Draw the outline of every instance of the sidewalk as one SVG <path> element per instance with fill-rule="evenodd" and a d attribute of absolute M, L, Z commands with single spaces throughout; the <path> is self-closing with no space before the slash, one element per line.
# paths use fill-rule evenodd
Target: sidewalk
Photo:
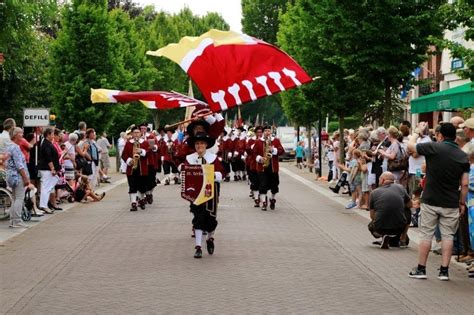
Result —
<path fill-rule="evenodd" d="M 108 192 L 127 181 L 125 175 L 115 172 L 115 158 L 111 156 L 111 168 L 109 174 L 111 177 L 111 183 L 101 183 L 97 189 L 97 193 Z M 65 202 L 59 205 L 64 210 L 60 211 L 56 211 L 52 214 L 46 214 L 41 217 L 32 217 L 30 221 L 26 222 L 30 229 L 45 221 L 50 219 L 55 216 L 60 215 L 64 213 L 81 204 L 76 202 L 72 203 Z M 0 246 L 9 239 L 21 234 L 28 229 L 15 228 L 15 229 L 9 227 L 9 218 L 4 220 L 0 220 Z"/>

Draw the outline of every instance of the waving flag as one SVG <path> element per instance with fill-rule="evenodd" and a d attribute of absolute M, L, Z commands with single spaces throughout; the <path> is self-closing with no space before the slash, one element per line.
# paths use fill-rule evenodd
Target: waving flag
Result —
<path fill-rule="evenodd" d="M 311 77 L 288 55 L 274 46 L 244 34 L 228 31 L 211 30 L 199 37 L 183 37 L 178 44 L 171 44 L 156 51 L 148 51 L 147 54 L 155 56 L 164 56 L 179 64 L 184 71 L 189 75 L 198 86 L 213 112 L 217 112 L 298 86 L 311 81 Z"/>
<path fill-rule="evenodd" d="M 207 104 L 191 97 L 186 96 L 176 92 L 149 91 L 145 92 L 129 92 L 116 90 L 100 89 L 91 89 L 91 99 L 92 103 L 124 103 L 138 101 L 144 104 L 147 108 L 154 109 L 167 109 L 192 106 L 208 106 Z"/>

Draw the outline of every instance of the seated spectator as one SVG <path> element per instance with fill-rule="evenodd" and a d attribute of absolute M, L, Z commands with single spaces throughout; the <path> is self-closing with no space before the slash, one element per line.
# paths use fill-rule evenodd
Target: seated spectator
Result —
<path fill-rule="evenodd" d="M 105 192 L 104 192 L 100 195 L 96 194 L 93 190 L 90 184 L 90 182 L 88 176 L 82 175 L 81 176 L 77 182 L 76 188 L 75 191 L 75 201 L 80 202 L 88 202 L 88 198 L 90 198 L 94 201 L 101 201 L 105 196 Z"/>
<path fill-rule="evenodd" d="M 371 193 L 369 202 L 370 216 L 372 220 L 368 225 L 368 229 L 375 238 L 383 238 L 379 245 L 383 249 L 389 249 L 390 237 L 399 238 L 403 232 L 408 221 L 405 214 L 405 208 L 411 208 L 411 200 L 403 186 L 395 183 L 395 176 L 389 172 L 384 172 L 380 177 L 379 187 Z"/>

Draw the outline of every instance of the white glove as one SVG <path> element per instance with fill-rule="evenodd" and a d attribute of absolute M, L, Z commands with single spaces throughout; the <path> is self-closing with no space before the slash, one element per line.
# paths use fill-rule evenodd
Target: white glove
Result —
<path fill-rule="evenodd" d="M 236 150 L 234 153 L 234 156 L 238 156 L 239 154 Z"/>
<path fill-rule="evenodd" d="M 272 150 L 272 154 L 275 155 L 279 154 L 278 153 L 278 152 L 277 148 L 273 148 Z"/>
<path fill-rule="evenodd" d="M 219 161 L 222 161 L 222 158 L 220 157 L 218 157 Z"/>
<path fill-rule="evenodd" d="M 132 166 L 133 162 L 133 159 L 132 158 L 128 158 L 126 162 L 127 165 Z"/>
<path fill-rule="evenodd" d="M 228 154 L 228 158 L 231 158 L 232 157 L 232 153 L 229 152 Z"/>
<path fill-rule="evenodd" d="M 139 154 L 143 157 L 146 156 L 146 150 L 142 149 L 141 148 L 141 153 Z"/>
<path fill-rule="evenodd" d="M 161 160 L 163 163 L 164 159 L 164 156 L 161 156 Z"/>
<path fill-rule="evenodd" d="M 245 156 L 241 156 L 241 158 L 244 162 L 246 159 L 246 157 Z"/>
<path fill-rule="evenodd" d="M 258 163 L 263 163 L 263 157 L 259 155 L 257 155 L 256 160 Z"/>

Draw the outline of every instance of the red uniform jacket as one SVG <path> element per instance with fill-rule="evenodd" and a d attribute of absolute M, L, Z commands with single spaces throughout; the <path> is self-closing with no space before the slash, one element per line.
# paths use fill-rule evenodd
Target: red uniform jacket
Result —
<path fill-rule="evenodd" d="M 234 140 L 234 158 L 237 159 L 241 159 L 244 155 L 246 151 L 246 139 L 245 137 L 241 137 Z"/>
<path fill-rule="evenodd" d="M 178 142 L 176 143 L 175 148 L 174 162 L 177 166 L 185 162 L 186 156 L 194 152 L 188 145 L 186 141 L 184 141 L 180 143 Z"/>
<path fill-rule="evenodd" d="M 252 138 L 247 139 L 246 148 L 247 156 L 246 163 L 247 169 L 249 169 L 251 171 L 256 171 L 256 158 L 254 154 L 253 148 L 256 140 L 256 137 L 252 137 Z"/>
<path fill-rule="evenodd" d="M 149 143 L 143 139 L 139 140 L 141 150 L 140 154 L 140 158 L 138 168 L 141 176 L 148 176 L 148 161 L 147 154 L 150 150 Z M 127 176 L 131 176 L 133 172 L 132 167 L 133 155 L 133 151 L 135 140 L 131 139 L 126 142 L 121 158 L 126 162 L 127 168 L 126 172 Z"/>
<path fill-rule="evenodd" d="M 230 137 L 226 136 L 222 138 L 222 157 L 223 161 L 228 162 L 230 162 L 232 158 L 234 150 L 234 143 L 232 139 Z M 229 158 L 229 154 L 231 155 Z"/>
<path fill-rule="evenodd" d="M 271 142 L 273 148 L 272 152 L 272 159 L 271 163 L 273 172 L 275 173 L 279 172 L 279 161 L 278 157 L 284 153 L 284 149 L 281 144 L 280 139 L 272 137 Z M 264 150 L 264 142 L 263 138 L 256 140 L 253 150 L 255 157 L 256 164 L 256 168 L 257 172 L 263 172 L 264 170 L 263 164 Z"/>
<path fill-rule="evenodd" d="M 154 142 L 154 146 L 150 146 L 150 150 L 147 153 L 147 157 L 148 165 L 153 167 L 154 169 L 158 169 L 158 168 L 161 163 L 162 162 L 157 160 L 159 160 L 159 144 L 157 138 L 152 134 L 146 134 L 146 139 L 149 143 L 150 145 L 150 142 Z"/>
<path fill-rule="evenodd" d="M 160 148 L 160 152 L 162 159 L 162 161 L 174 162 L 174 157 L 176 153 L 176 147 L 178 143 L 178 141 L 169 139 L 167 135 L 166 135 L 162 138 L 162 142 Z M 169 145 L 169 141 L 171 141 L 170 147 Z"/>

